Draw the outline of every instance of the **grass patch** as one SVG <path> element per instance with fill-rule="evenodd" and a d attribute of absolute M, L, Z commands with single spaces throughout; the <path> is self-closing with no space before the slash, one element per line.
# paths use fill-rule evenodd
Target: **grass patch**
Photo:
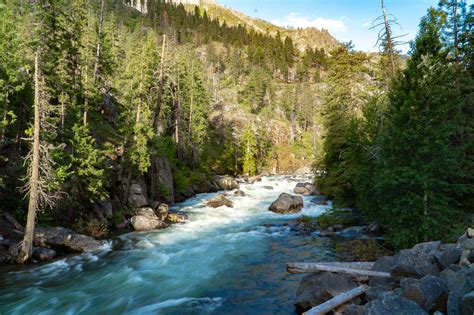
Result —
<path fill-rule="evenodd" d="M 343 256 L 345 260 L 352 261 L 374 261 L 383 256 L 393 255 L 395 253 L 393 251 L 385 247 L 385 243 L 372 239 L 367 240 L 353 240 L 345 241 L 336 245 L 335 250 Z"/>
<path fill-rule="evenodd" d="M 327 228 L 336 225 L 340 224 L 344 226 L 348 226 L 353 225 L 356 223 L 352 210 L 348 209 L 341 209 L 335 208 L 331 209 L 317 217 L 317 223 L 323 228 Z"/>

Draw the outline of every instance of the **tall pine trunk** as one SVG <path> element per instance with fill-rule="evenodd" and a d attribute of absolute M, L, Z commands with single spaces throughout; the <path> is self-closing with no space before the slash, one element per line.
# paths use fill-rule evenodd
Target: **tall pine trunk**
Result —
<path fill-rule="evenodd" d="M 34 84 L 35 88 L 34 103 L 34 126 L 31 173 L 29 180 L 29 200 L 27 220 L 24 237 L 19 255 L 17 259 L 17 263 L 24 264 L 31 258 L 32 254 L 36 214 L 39 204 L 39 180 L 40 146 L 40 141 L 41 109 L 39 69 L 39 60 L 38 51 L 35 56 L 35 63 Z"/>

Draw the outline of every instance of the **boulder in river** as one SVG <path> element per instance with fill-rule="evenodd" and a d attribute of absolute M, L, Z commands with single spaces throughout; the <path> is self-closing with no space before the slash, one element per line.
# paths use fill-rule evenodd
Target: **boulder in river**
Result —
<path fill-rule="evenodd" d="M 155 212 L 155 213 L 159 220 L 163 221 L 168 217 L 169 211 L 169 207 L 167 204 L 161 203 L 156 207 Z"/>
<path fill-rule="evenodd" d="M 97 250 L 107 243 L 106 242 L 97 240 L 90 236 L 83 235 L 62 227 L 46 228 L 39 227 L 35 229 L 34 244 L 38 247 L 49 247 L 54 249 L 65 250 L 69 252 L 84 252 Z"/>
<path fill-rule="evenodd" d="M 157 229 L 166 228 L 168 225 L 164 222 L 158 218 L 153 209 L 149 208 L 141 208 L 136 211 L 136 215 L 131 218 L 130 221 L 133 227 L 137 231 L 147 231 Z"/>
<path fill-rule="evenodd" d="M 185 214 L 181 213 L 169 213 L 167 217 L 166 221 L 172 224 L 181 223 L 185 222 L 188 218 L 189 217 Z"/>
<path fill-rule="evenodd" d="M 296 188 L 295 186 L 294 191 L 296 194 L 307 195 L 315 196 L 320 194 L 320 193 L 317 187 L 311 183 L 309 182 L 305 182 L 303 183 L 297 183 Z"/>
<path fill-rule="evenodd" d="M 243 197 L 246 196 L 245 192 L 241 190 L 236 190 L 234 193 L 235 196 Z"/>
<path fill-rule="evenodd" d="M 298 196 L 294 196 L 286 193 L 282 193 L 278 198 L 278 199 L 271 204 L 269 208 L 270 211 L 283 214 L 300 212 L 303 207 L 304 206 L 302 197 Z"/>
<path fill-rule="evenodd" d="M 264 189 L 269 190 L 274 190 L 273 186 L 263 186 Z"/>
<path fill-rule="evenodd" d="M 253 184 L 253 183 L 262 181 L 262 175 L 255 175 L 257 176 L 252 176 L 247 178 L 247 182 L 251 184 Z"/>
<path fill-rule="evenodd" d="M 221 190 L 230 190 L 239 189 L 240 185 L 234 177 L 228 176 L 213 176 L 212 181 L 216 187 L 217 187 Z"/>
<path fill-rule="evenodd" d="M 214 208 L 223 207 L 221 206 L 233 207 L 233 202 L 226 198 L 225 197 L 223 194 L 218 194 L 218 195 L 207 201 L 206 204 L 208 206 Z"/>

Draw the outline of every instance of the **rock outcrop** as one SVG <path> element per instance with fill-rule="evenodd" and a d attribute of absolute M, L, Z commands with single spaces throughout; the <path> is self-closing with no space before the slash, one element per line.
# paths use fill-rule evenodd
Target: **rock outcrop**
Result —
<path fill-rule="evenodd" d="M 283 214 L 294 213 L 300 212 L 303 207 L 304 206 L 302 197 L 298 196 L 294 196 L 286 193 L 282 193 L 278 198 L 278 199 L 271 204 L 269 208 L 270 211 Z"/>

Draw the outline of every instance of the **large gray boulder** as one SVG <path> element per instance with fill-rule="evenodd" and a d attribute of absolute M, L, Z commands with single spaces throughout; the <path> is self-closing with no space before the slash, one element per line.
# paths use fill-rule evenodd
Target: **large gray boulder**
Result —
<path fill-rule="evenodd" d="M 409 277 L 420 278 L 426 275 L 439 275 L 440 269 L 435 258 L 435 254 L 438 250 L 441 244 L 440 240 L 431 242 L 421 243 L 416 245 L 411 249 L 400 250 L 394 257 L 393 255 L 392 267 L 390 271 L 392 275 L 395 279 L 400 279 L 404 277 Z"/>
<path fill-rule="evenodd" d="M 429 314 L 421 308 L 418 304 L 410 300 L 403 297 L 397 295 L 391 292 L 386 292 L 388 293 L 384 293 L 377 299 L 368 303 L 364 306 L 364 310 L 363 314 L 368 315 L 409 315 L 414 315 Z"/>
<path fill-rule="evenodd" d="M 240 185 L 234 177 L 228 176 L 214 176 L 212 179 L 213 184 L 220 190 L 230 190 L 239 189 Z"/>
<path fill-rule="evenodd" d="M 218 195 L 206 201 L 206 205 L 212 208 L 216 208 L 224 206 L 231 207 L 232 209 L 233 205 L 233 202 L 225 197 L 223 194 L 218 194 Z"/>
<path fill-rule="evenodd" d="M 299 312 L 303 312 L 330 299 L 339 294 L 357 287 L 350 275 L 346 274 L 326 273 L 314 274 L 308 275 L 303 278 L 297 290 L 297 296 L 295 305 Z"/>
<path fill-rule="evenodd" d="M 309 182 L 305 182 L 303 183 L 297 183 L 296 188 L 295 186 L 294 191 L 296 194 L 307 195 L 315 196 L 320 194 L 320 193 L 317 187 L 311 183 Z"/>
<path fill-rule="evenodd" d="M 419 280 L 416 280 L 412 283 L 408 285 L 403 289 L 402 296 L 415 302 L 426 311 L 432 313 L 436 311 L 444 312 L 446 309 L 446 305 L 448 297 L 448 289 L 445 283 L 439 277 L 428 275 Z"/>
<path fill-rule="evenodd" d="M 463 296 L 462 300 L 461 309 L 461 314 L 464 315 L 470 315 L 474 314 L 474 291 L 471 291 Z"/>
<path fill-rule="evenodd" d="M 80 234 L 68 229 L 60 227 L 48 228 L 43 228 L 39 227 L 35 229 L 34 244 L 37 247 L 48 247 L 62 251 L 75 252 L 84 252 L 97 250 L 107 243 L 105 241 L 100 241 L 93 238 L 93 237 Z"/>
<path fill-rule="evenodd" d="M 169 213 L 166 219 L 166 221 L 172 224 L 181 223 L 185 222 L 188 218 L 188 217 L 186 214 L 182 213 Z"/>
<path fill-rule="evenodd" d="M 147 231 L 157 229 L 166 228 L 168 225 L 164 222 L 158 218 L 153 209 L 149 208 L 142 208 L 137 210 L 135 215 L 130 220 L 133 227 L 136 231 Z"/>
<path fill-rule="evenodd" d="M 461 256 L 462 252 L 463 251 L 454 244 L 442 244 L 439 249 L 441 249 L 437 252 L 435 252 L 434 256 L 437 262 L 441 269 L 442 270 L 447 268 L 453 264 L 455 264 L 459 263 Z"/>
<path fill-rule="evenodd" d="M 270 211 L 283 214 L 294 213 L 300 212 L 303 207 L 304 206 L 302 197 L 298 196 L 294 196 L 286 193 L 282 193 L 278 198 L 278 199 L 271 204 L 269 208 Z"/>

